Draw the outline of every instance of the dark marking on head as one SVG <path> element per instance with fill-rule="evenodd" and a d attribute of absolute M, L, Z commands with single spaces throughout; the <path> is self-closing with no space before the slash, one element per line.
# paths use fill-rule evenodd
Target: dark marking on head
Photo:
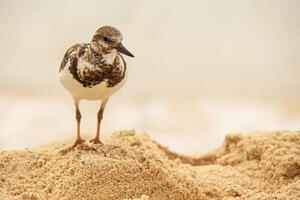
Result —
<path fill-rule="evenodd" d="M 93 37 L 91 42 L 93 46 L 94 49 L 100 53 L 109 53 L 114 49 L 115 49 L 120 42 L 121 42 L 123 37 L 120 31 L 114 27 L 108 26 L 103 26 L 96 31 Z"/>

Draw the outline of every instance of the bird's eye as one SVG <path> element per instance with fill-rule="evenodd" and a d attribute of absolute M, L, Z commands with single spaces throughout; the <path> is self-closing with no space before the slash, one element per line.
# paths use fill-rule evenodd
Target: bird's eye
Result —
<path fill-rule="evenodd" d="M 109 42 L 109 39 L 107 37 L 103 37 L 103 41 L 105 42 Z"/>

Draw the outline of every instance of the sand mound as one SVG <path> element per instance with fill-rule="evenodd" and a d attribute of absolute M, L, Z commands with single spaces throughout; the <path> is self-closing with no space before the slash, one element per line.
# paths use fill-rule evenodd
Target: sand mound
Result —
<path fill-rule="evenodd" d="M 106 141 L 106 145 L 96 147 L 96 152 L 90 152 L 77 150 L 62 153 L 61 150 L 66 149 L 68 145 L 61 145 L 45 149 L 14 151 L 0 151 L 0 194 L 0 199 L 14 199 L 9 196 L 19 199 L 31 199 L 20 197 L 25 194 L 33 194 L 39 199 L 52 199 L 67 200 L 80 199 L 84 200 L 103 199 L 173 199 L 229 199 L 233 200 L 242 199 L 300 199 L 300 132 L 286 132 L 258 133 L 247 136 L 237 135 L 227 135 L 223 147 L 205 155 L 197 157 L 179 155 L 170 151 L 149 138 L 146 134 L 137 134 L 133 131 L 125 131 L 113 134 L 110 139 Z"/>

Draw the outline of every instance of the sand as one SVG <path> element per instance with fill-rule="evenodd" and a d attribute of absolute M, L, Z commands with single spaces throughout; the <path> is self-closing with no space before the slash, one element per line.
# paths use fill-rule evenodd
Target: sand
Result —
<path fill-rule="evenodd" d="M 192 200 L 211 199 L 217 200 L 260 199 L 264 200 L 283 199 L 300 199 L 300 132 L 268 132 L 254 133 L 249 135 L 231 134 L 226 136 L 223 146 L 204 155 L 196 156 L 190 156 L 180 155 L 170 151 L 165 147 L 150 139 L 148 135 L 143 133 L 137 134 L 133 131 L 124 131 L 115 133 L 106 141 L 104 146 L 94 146 L 96 151 L 84 151 L 80 150 L 64 151 L 69 145 L 58 145 L 42 149 L 29 149 L 14 151 L 0 151 L 0 199 L 11 199 L 41 200 L 48 199 L 71 200 L 75 199 L 88 200 L 124 199 L 131 200 L 161 200 L 168 199 L 175 200 L 188 199 Z"/>

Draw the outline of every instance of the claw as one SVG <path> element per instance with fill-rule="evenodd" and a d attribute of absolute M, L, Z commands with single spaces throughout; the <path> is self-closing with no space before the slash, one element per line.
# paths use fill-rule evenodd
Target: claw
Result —
<path fill-rule="evenodd" d="M 32 194 L 26 194 L 28 193 L 24 194 L 23 193 L 22 198 L 24 200 L 38 200 L 38 197 L 36 195 Z"/>
<path fill-rule="evenodd" d="M 104 144 L 97 138 L 93 138 L 95 139 L 90 140 L 90 143 L 97 144 Z"/>

